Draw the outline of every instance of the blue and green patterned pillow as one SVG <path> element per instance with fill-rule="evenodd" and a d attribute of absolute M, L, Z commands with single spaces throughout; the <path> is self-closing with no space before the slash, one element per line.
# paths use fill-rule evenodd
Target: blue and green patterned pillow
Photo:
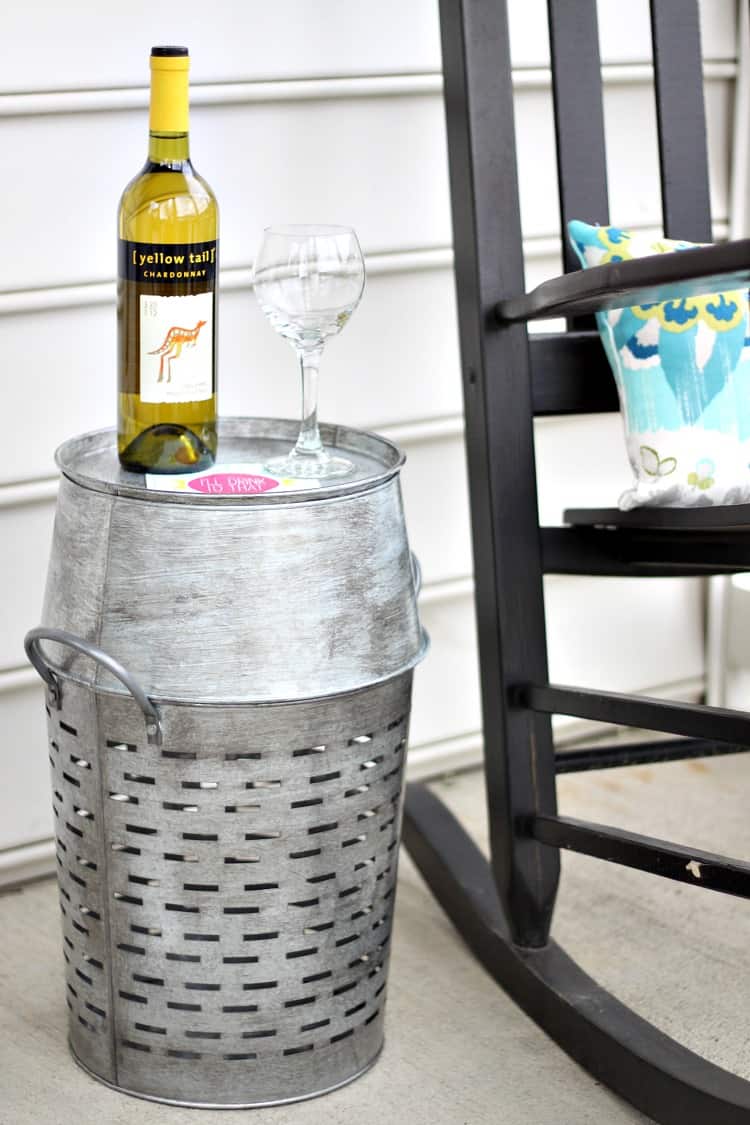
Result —
<path fill-rule="evenodd" d="M 596 314 L 600 335 L 616 380 L 625 427 L 628 454 L 635 474 L 635 485 L 619 499 L 623 510 L 644 505 L 683 507 L 750 502 L 750 346 L 747 290 L 739 290 L 609 310 Z M 660 253 L 670 253 L 692 248 L 697 244 L 640 235 L 613 227 L 593 226 L 576 220 L 568 224 L 569 238 L 584 268 Z"/>

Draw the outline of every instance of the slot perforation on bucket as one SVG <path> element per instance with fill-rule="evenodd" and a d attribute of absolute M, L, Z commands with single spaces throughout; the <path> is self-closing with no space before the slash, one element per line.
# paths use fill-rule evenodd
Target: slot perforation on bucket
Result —
<path fill-rule="evenodd" d="M 304 1082 L 304 1068 L 334 1066 L 356 1068 L 357 1060 L 376 1054 L 380 1043 L 401 791 L 406 720 L 404 684 L 381 692 L 398 698 L 396 706 L 378 722 L 358 723 L 363 696 L 345 701 L 351 714 L 340 716 L 322 738 L 328 716 L 318 717 L 318 738 L 287 732 L 263 738 L 258 750 L 254 733 L 236 748 L 216 736 L 217 708 L 211 715 L 212 737 L 199 728 L 189 737 L 177 726 L 171 751 L 172 714 L 164 707 L 164 747 L 147 745 L 140 713 L 130 699 L 99 699 L 102 744 L 97 752 L 78 709 L 70 725 L 78 729 L 76 748 L 52 753 L 64 926 L 69 985 L 71 1039 L 80 1058 L 95 1072 L 107 1076 L 106 1052 L 114 1046 L 118 1080 L 132 1088 L 169 1080 L 172 1092 L 236 1060 L 233 1101 L 249 1104 L 266 1073 L 282 1074 L 284 1083 Z M 51 739 L 74 739 L 50 715 Z M 65 684 L 64 708 L 80 689 Z M 104 917 L 111 932 L 111 949 L 106 948 Z"/>

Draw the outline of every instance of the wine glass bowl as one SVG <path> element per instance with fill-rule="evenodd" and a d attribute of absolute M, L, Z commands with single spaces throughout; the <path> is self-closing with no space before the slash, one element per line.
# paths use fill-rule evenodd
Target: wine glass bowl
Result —
<path fill-rule="evenodd" d="M 269 227 L 265 231 L 255 263 L 254 280 L 255 294 L 262 310 L 273 327 L 297 351 L 302 378 L 302 420 L 297 444 L 288 456 L 270 461 L 265 467 L 271 472 L 288 477 L 325 479 L 349 474 L 355 468 L 351 462 L 324 449 L 317 424 L 317 391 L 318 371 L 322 350 L 327 340 L 341 331 L 357 306 L 363 292 L 365 277 L 363 257 L 355 232 L 344 226 L 293 225 Z"/>

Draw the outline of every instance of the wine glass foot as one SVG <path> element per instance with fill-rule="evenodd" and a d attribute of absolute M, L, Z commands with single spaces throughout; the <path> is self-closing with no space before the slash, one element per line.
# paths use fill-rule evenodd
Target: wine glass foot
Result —
<path fill-rule="evenodd" d="M 293 450 L 290 454 L 269 460 L 264 467 L 275 476 L 283 478 L 326 480 L 350 475 L 356 468 L 353 462 L 343 457 L 331 455 L 326 452 L 302 453 Z"/>

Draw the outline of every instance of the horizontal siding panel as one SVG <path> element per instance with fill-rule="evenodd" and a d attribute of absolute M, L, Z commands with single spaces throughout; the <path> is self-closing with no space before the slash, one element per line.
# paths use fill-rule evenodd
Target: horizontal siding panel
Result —
<path fill-rule="evenodd" d="M 0 756 L 0 851 L 34 840 L 42 840 L 52 835 L 53 823 L 51 804 L 44 695 L 41 685 L 33 681 L 28 687 L 22 687 L 9 692 L 0 691 L 0 726 L 3 732 L 3 752 Z"/>
<path fill-rule="evenodd" d="M 750 685 L 750 577 L 747 573 L 732 577 L 729 584 L 727 613 L 731 626 L 729 632 L 727 657 L 730 673 L 740 671 L 743 675 L 735 682 L 736 694 L 741 701 L 729 703 L 729 706 L 750 710 L 750 694 L 747 690 Z M 739 693 L 744 686 L 746 694 L 741 699 Z"/>
<path fill-rule="evenodd" d="M 328 343 L 321 368 L 320 417 L 366 428 L 458 415 L 462 408 L 454 281 L 451 268 L 381 273 L 374 268 L 358 310 L 342 335 Z M 0 349 L 6 370 L 22 372 L 24 377 L 6 381 L 6 409 L 16 422 L 0 448 L 0 485 L 54 474 L 53 450 L 70 435 L 114 425 L 116 405 L 115 307 L 113 295 L 110 303 L 71 308 L 43 308 L 29 313 L 0 316 Z M 299 381 L 294 353 L 264 319 L 248 283 L 240 289 L 223 288 L 220 299 L 220 411 L 226 415 L 298 417 Z M 532 285 L 557 272 L 560 259 L 547 254 L 540 258 L 532 246 L 526 275 Z M 28 403 L 45 403 L 44 411 L 29 411 Z"/>
<path fill-rule="evenodd" d="M 551 681 L 616 691 L 641 691 L 699 677 L 703 674 L 703 639 L 702 584 L 700 579 L 660 579 L 563 577 L 545 579 L 545 599 L 548 627 L 548 650 Z"/>
<path fill-rule="evenodd" d="M 441 98 L 434 95 L 417 97 L 245 105 L 202 106 L 192 112 L 192 147 L 197 167 L 215 189 L 221 207 L 221 257 L 224 268 L 251 264 L 264 227 L 274 222 L 338 222 L 354 225 L 366 251 L 451 244 L 446 161 Z M 0 290 L 107 280 L 115 275 L 116 211 L 121 190 L 144 162 L 147 142 L 147 113 L 132 111 L 12 118 L 2 121 L 3 146 L 10 166 L 14 168 L 14 224 L 6 230 L 0 277 Z M 45 162 L 81 172 L 56 179 L 53 207 L 43 197 L 44 189 L 32 162 L 23 157 L 30 151 L 45 152 Z M 96 160 L 95 191 L 86 168 L 95 153 L 107 155 Z M 301 191 L 298 169 L 310 169 Z M 34 247 L 29 246 L 30 230 L 34 231 Z"/>
<path fill-rule="evenodd" d="M 367 253 L 451 245 L 451 231 L 443 111 L 440 94 L 295 103 L 201 106 L 193 113 L 195 162 L 215 188 L 222 208 L 222 266 L 246 268 L 252 261 L 263 226 L 276 221 L 338 221 L 354 225 Z M 9 118 L 2 122 L 3 145 L 9 165 L 14 168 L 14 222 L 5 230 L 0 279 L 0 291 L 89 283 L 111 279 L 115 268 L 115 215 L 120 191 L 144 158 L 146 116 L 141 110 Z M 649 85 L 610 86 L 605 99 L 607 121 L 614 139 L 608 148 L 613 218 L 622 225 L 660 225 L 653 99 Z M 517 122 L 523 223 L 526 237 L 547 237 L 558 233 L 550 94 L 546 89 L 528 88 L 517 93 Z M 718 79 L 707 82 L 707 110 L 712 141 L 711 177 L 715 217 L 727 218 L 728 134 L 731 123 L 733 81 Z M 56 180 L 53 206 L 27 152 L 42 151 L 50 165 L 82 170 Z M 304 194 L 289 166 L 292 152 L 296 167 L 316 169 L 305 181 Z M 95 192 L 84 170 L 96 153 L 107 153 L 107 160 L 97 160 Z"/>
<path fill-rule="evenodd" d="M 208 83 L 192 86 L 191 102 L 193 110 L 208 106 L 290 104 L 314 101 L 354 101 L 370 98 L 385 99 L 401 96 L 411 97 L 442 94 L 443 82 L 441 73 L 381 75 L 243 82 Z M 0 119 L 25 117 L 147 110 L 149 103 L 149 87 L 20 93 L 0 95 Z M 608 64 L 601 67 L 604 86 L 631 86 L 653 80 L 653 69 L 650 62 Z M 550 67 L 515 69 L 512 74 L 513 90 L 550 88 Z M 705 80 L 735 80 L 738 62 L 732 61 L 706 61 L 703 70 Z"/>
<path fill-rule="evenodd" d="M 652 86 L 642 83 L 636 86 L 612 85 L 606 89 L 604 99 L 610 221 L 623 227 L 640 226 L 662 227 L 655 108 Z M 519 186 L 522 224 L 526 237 L 559 235 L 556 159 L 551 96 L 545 88 L 521 90 L 516 99 L 516 132 L 518 140 Z M 708 80 L 705 85 L 705 96 L 712 212 L 715 219 L 724 220 L 728 215 L 730 151 L 734 83 L 726 80 Z M 581 215 L 575 217 L 592 222 L 602 221 L 603 216 Z"/>
<path fill-rule="evenodd" d="M 561 525 L 563 510 L 574 507 L 616 507 L 619 497 L 632 483 L 632 474 L 627 456 L 622 421 L 619 412 L 605 415 L 569 416 L 535 420 L 535 443 L 540 521 L 544 526 Z"/>
<path fill-rule="evenodd" d="M 424 661 L 416 670 L 414 681 L 413 706 L 409 745 L 419 746 L 481 729 L 481 715 L 474 606 L 471 593 L 457 597 L 430 601 L 420 607 L 421 620 L 430 637 L 431 647 Z"/>
<path fill-rule="evenodd" d="M 462 400 L 453 270 L 444 268 L 381 273 L 373 269 L 360 307 L 342 335 L 328 343 L 321 372 L 320 417 L 372 429 L 428 419 L 452 418 L 461 413 Z M 6 381 L 6 409 L 15 422 L 0 448 L 0 485 L 54 475 L 53 451 L 67 436 L 115 424 L 115 310 L 112 302 L 73 308 L 41 308 L 33 312 L 0 316 L 0 349 L 6 368 L 24 376 Z M 220 411 L 226 415 L 298 417 L 299 384 L 294 353 L 267 324 L 247 283 L 242 288 L 223 288 L 220 300 Z M 555 446 L 553 464 L 540 449 L 540 468 L 559 497 L 556 510 L 575 504 L 612 504 L 629 482 L 618 415 L 600 419 L 557 419 L 541 422 L 559 434 L 587 434 L 587 461 L 572 458 L 577 438 L 567 437 Z M 542 253 L 530 242 L 525 275 L 529 289 L 560 270 L 559 255 Z M 543 520 L 554 523 L 560 518 L 543 505 Z M 29 411 L 28 403 L 45 403 L 44 411 Z M 574 491 L 562 496 L 562 485 Z M 536 326 L 550 331 L 550 322 Z"/>
<path fill-rule="evenodd" d="M 14 886 L 49 875 L 54 874 L 56 865 L 54 840 L 49 839 L 17 845 L 9 849 L 0 851 L 0 890 Z"/>
<path fill-rule="evenodd" d="M 702 599 L 700 580 L 579 578 L 546 578 L 545 595 L 550 676 L 551 681 L 622 692 L 653 691 L 703 676 Z M 473 597 L 469 594 L 440 599 L 433 589 L 421 609 L 422 621 L 432 640 L 431 650 L 415 676 L 414 705 L 411 741 L 415 747 L 481 730 L 481 711 Z M 561 733 L 573 721 L 562 717 L 555 722 Z"/>
<path fill-rule="evenodd" d="M 472 567 L 469 492 L 463 435 L 457 427 L 456 432 L 433 441 L 405 444 L 408 459 L 401 473 L 410 543 L 420 559 L 426 582 L 440 582 L 471 575 Z M 608 415 L 543 419 L 535 421 L 535 437 L 540 523 L 550 526 L 560 525 L 566 507 L 614 507 L 621 494 L 632 482 L 619 413 Z"/>
<path fill-rule="evenodd" d="M 73 434 L 114 424 L 116 416 L 115 304 L 110 307 L 92 307 L 74 310 L 62 309 L 0 318 L 0 350 L 6 370 L 18 372 L 18 376 L 5 382 L 11 401 L 10 411 L 18 420 L 0 451 L 0 481 L 7 483 L 49 476 L 55 472 L 53 456 L 56 446 Z"/>
<path fill-rule="evenodd" d="M 272 5 L 254 3 L 243 8 L 231 0 L 214 0 L 209 9 L 203 0 L 181 0 L 179 7 L 154 5 L 147 0 L 130 0 L 125 20 L 117 8 L 103 5 L 93 10 L 89 0 L 72 0 L 64 6 L 37 2 L 12 6 L 3 17 L 3 37 L 6 44 L 33 45 L 33 50 L 5 51 L 0 90 L 10 91 L 128 86 L 144 82 L 148 75 L 148 53 L 152 43 L 185 43 L 191 48 L 193 81 L 211 82 L 437 70 L 441 62 L 437 5 L 433 0 L 378 0 L 327 0 L 323 8 L 304 0 L 278 0 Z"/>
<path fill-rule="evenodd" d="M 459 430 L 455 435 L 435 441 L 406 445 L 407 461 L 402 471 L 402 483 L 406 521 L 411 548 L 418 555 L 425 583 L 440 582 L 471 575 L 472 569 L 472 556 L 467 477 L 463 435 Z"/>
<path fill-rule="evenodd" d="M 453 275 L 449 268 L 431 271 L 370 276 L 361 305 L 342 335 L 328 343 L 321 370 L 320 417 L 372 429 L 397 421 L 457 414 L 462 409 Z M 0 318 L 0 349 L 6 370 L 22 372 L 24 377 L 7 380 L 8 414 L 17 420 L 0 449 L 0 483 L 37 478 L 54 474 L 53 451 L 69 435 L 115 424 L 115 309 L 113 303 L 74 309 L 52 309 Z M 262 314 L 250 287 L 222 291 L 220 301 L 220 411 L 226 415 L 296 417 L 300 416 L 298 363 L 291 348 L 275 333 Z M 29 403 L 45 402 L 45 410 L 29 411 Z"/>
<path fill-rule="evenodd" d="M 328 0 L 323 11 L 306 0 L 279 0 L 271 6 L 253 4 L 244 20 L 234 0 L 214 0 L 208 21 L 202 0 L 184 0 L 177 10 L 156 7 L 145 0 L 130 0 L 127 21 L 117 17 L 116 10 L 100 6 L 93 17 L 89 0 L 75 0 L 63 6 L 33 2 L 8 6 L 3 18 L 3 36 L 6 46 L 34 43 L 34 50 L 5 50 L 0 78 L 0 92 L 109 88 L 144 82 L 150 43 L 181 41 L 192 47 L 194 81 L 216 82 L 340 75 L 437 71 L 441 66 L 438 11 L 436 0 L 379 0 Z M 647 60 L 650 37 L 647 0 L 599 0 L 599 21 L 602 56 L 609 63 Z M 520 67 L 543 66 L 549 57 L 545 0 L 510 0 L 510 19 L 514 65 Z M 732 0 L 701 0 L 704 55 L 712 59 L 732 59 L 735 49 L 735 6 Z"/>
<path fill-rule="evenodd" d="M 616 64 L 649 60 L 651 38 L 648 0 L 598 0 L 597 7 L 601 58 L 606 62 Z M 510 0 L 509 9 L 512 55 L 515 66 L 524 67 L 545 65 L 549 59 L 549 43 L 547 31 L 547 0 Z M 730 59 L 736 56 L 736 10 L 733 0 L 700 0 L 701 25 L 704 59 Z"/>
<path fill-rule="evenodd" d="M 462 399 L 454 281 L 451 269 L 369 276 L 361 303 L 343 333 L 327 343 L 321 365 L 319 414 L 322 418 L 370 429 L 461 413 Z M 301 388 L 295 351 L 272 330 L 249 289 L 222 295 L 221 412 L 232 415 L 299 417 Z"/>
<path fill-rule="evenodd" d="M 25 664 L 23 638 L 28 630 L 40 623 L 54 515 L 54 501 L 50 500 L 21 507 L 0 508 L 0 542 L 4 545 L 0 557 L 0 588 L 4 592 L 0 604 L 0 669 L 17 668 Z M 5 698 L 0 692 L 0 709 Z"/>
<path fill-rule="evenodd" d="M 618 0 L 598 0 L 598 22 L 602 57 L 607 61 L 618 62 L 639 61 L 649 56 L 648 46 L 650 42 L 650 20 L 648 0 L 628 0 L 627 4 Z M 733 0 L 700 0 L 702 46 L 704 58 L 719 59 L 730 59 L 736 56 L 736 6 Z"/>

